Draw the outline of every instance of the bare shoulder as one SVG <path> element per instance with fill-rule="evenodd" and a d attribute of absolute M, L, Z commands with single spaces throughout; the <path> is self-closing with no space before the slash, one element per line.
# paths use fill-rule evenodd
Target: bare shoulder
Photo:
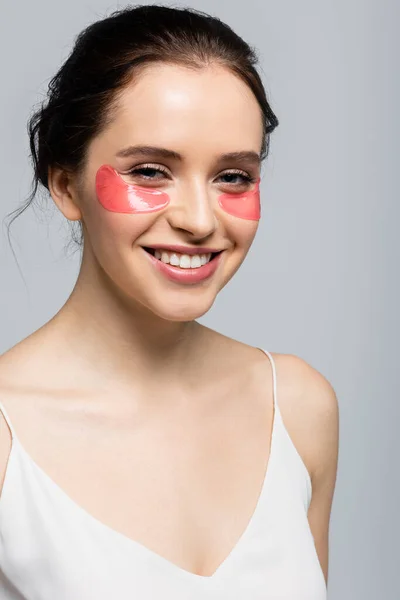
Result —
<path fill-rule="evenodd" d="M 19 392 L 21 386 L 27 382 L 33 374 L 38 372 L 37 366 L 35 360 L 37 345 L 35 342 L 35 334 L 32 334 L 19 342 L 1 355 L 0 356 L 0 402 L 10 418 L 15 408 L 18 404 Z M 12 445 L 12 438 L 11 433 L 2 411 L 0 409 L 0 495 L 2 490 L 9 457 Z"/>
<path fill-rule="evenodd" d="M 0 409 L 0 496 L 1 494 L 6 472 L 7 466 L 12 444 L 11 432 L 10 431 L 2 411 Z M 8 386 L 3 383 L 9 379 L 13 372 L 9 372 L 12 364 L 10 360 L 10 355 L 8 352 L 0 356 L 0 402 L 4 408 L 6 403 L 4 400 L 6 396 L 9 397 L 8 390 Z"/>
<path fill-rule="evenodd" d="M 283 415 L 290 424 L 293 432 L 301 441 L 303 453 L 310 468 L 312 480 L 316 480 L 321 473 L 334 466 L 337 459 L 339 427 L 339 408 L 336 393 L 330 381 L 320 372 L 305 360 L 295 355 L 287 354 L 272 354 L 275 361 L 277 373 L 279 402 Z"/>
<path fill-rule="evenodd" d="M 329 530 L 331 511 L 337 475 L 339 440 L 339 409 L 337 397 L 334 388 L 325 376 L 304 360 L 294 355 L 274 355 L 276 365 L 278 385 L 282 392 L 279 396 L 279 405 L 287 428 L 310 474 L 312 483 L 312 495 L 308 511 L 308 518 L 316 549 L 326 583 L 328 579 L 329 547 Z"/>
<path fill-rule="evenodd" d="M 338 403 L 335 391 L 329 380 L 313 366 L 301 357 L 291 354 L 286 354 L 269 351 L 274 363 L 276 372 L 278 403 L 285 426 L 309 473 L 314 486 L 321 477 L 329 473 L 331 481 L 336 467 L 338 449 L 338 436 L 339 416 Z M 229 365 L 228 372 L 246 372 L 245 365 L 251 379 L 261 391 L 260 398 L 264 398 L 265 386 L 271 386 L 272 375 L 270 362 L 260 347 L 254 347 L 218 334 L 218 342 L 226 347 L 226 351 L 217 353 Z"/>
<path fill-rule="evenodd" d="M 12 440 L 11 439 L 11 434 L 6 423 L 5 419 L 0 410 L 0 495 L 2 490 L 6 471 L 8 459 L 11 449 Z"/>

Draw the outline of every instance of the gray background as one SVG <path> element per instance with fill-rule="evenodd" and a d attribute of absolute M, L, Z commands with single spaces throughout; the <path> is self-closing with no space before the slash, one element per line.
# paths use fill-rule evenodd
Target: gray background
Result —
<path fill-rule="evenodd" d="M 395 198 L 399 190 L 396 169 L 400 139 L 399 123 L 398 34 L 400 4 L 386 0 L 302 0 L 247 0 L 243 4 L 225 0 L 192 0 L 190 6 L 216 14 L 259 50 L 264 81 L 280 125 L 271 139 L 271 150 L 262 181 L 263 216 L 254 245 L 238 273 L 218 297 L 212 310 L 199 320 L 236 339 L 277 352 L 298 354 L 329 378 L 338 395 L 340 411 L 339 467 L 331 519 L 329 582 L 329 600 L 400 599 L 398 574 L 400 525 L 398 377 L 399 289 L 396 279 L 400 252 L 396 237 L 400 214 Z M 0 221 L 28 195 L 31 177 L 26 122 L 32 108 L 43 96 L 48 81 L 66 57 L 75 35 L 87 24 L 126 4 L 89 0 L 3 2 L 0 24 L 0 56 L 2 76 L 0 166 L 2 186 Z M 78 272 L 78 253 L 67 255 L 64 250 L 70 231 L 50 202 L 42 204 L 45 212 L 28 210 L 12 227 L 12 239 L 23 279 L 8 244 L 4 225 L 0 238 L 0 332 L 0 353 L 8 349 L 52 317 L 68 297 Z"/>

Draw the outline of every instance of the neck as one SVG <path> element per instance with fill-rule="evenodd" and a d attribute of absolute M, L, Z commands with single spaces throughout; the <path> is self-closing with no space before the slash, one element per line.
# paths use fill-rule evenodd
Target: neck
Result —
<path fill-rule="evenodd" d="M 62 349 L 63 359 L 81 374 L 89 387 L 91 380 L 96 387 L 106 388 L 116 383 L 129 386 L 134 382 L 135 386 L 143 384 L 144 387 L 156 379 L 157 387 L 167 386 L 174 387 L 173 383 L 190 386 L 195 379 L 199 377 L 199 362 L 207 350 L 205 333 L 212 331 L 193 320 L 187 321 L 174 321 L 163 319 L 155 314 L 139 303 L 123 297 L 97 278 L 86 277 L 82 270 L 68 301 L 46 326 L 47 334 L 53 335 L 53 345 Z"/>

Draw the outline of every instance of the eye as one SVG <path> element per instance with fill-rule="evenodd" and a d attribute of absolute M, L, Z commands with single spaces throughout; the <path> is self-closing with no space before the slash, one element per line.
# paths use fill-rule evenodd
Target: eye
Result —
<path fill-rule="evenodd" d="M 166 179 L 170 179 L 170 173 L 168 169 L 158 164 L 145 164 L 136 166 L 126 173 L 140 183 L 159 183 Z M 239 169 L 231 169 L 222 173 L 216 178 L 220 180 L 222 185 L 226 186 L 230 190 L 237 189 L 241 192 L 248 189 L 250 185 L 256 182 L 256 178 L 251 176 L 246 172 Z"/>
<path fill-rule="evenodd" d="M 218 178 L 222 179 L 222 183 L 231 187 L 238 187 L 245 188 L 256 182 L 256 178 L 251 176 L 247 173 L 243 171 L 239 170 L 232 169 L 221 174 Z"/>
<path fill-rule="evenodd" d="M 132 176 L 136 179 L 146 182 L 159 181 L 164 178 L 169 176 L 169 171 L 160 165 L 146 164 L 144 165 L 137 166 L 126 173 Z"/>

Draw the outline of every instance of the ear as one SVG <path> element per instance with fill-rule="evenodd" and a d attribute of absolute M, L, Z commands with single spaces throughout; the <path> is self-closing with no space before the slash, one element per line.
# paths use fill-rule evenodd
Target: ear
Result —
<path fill-rule="evenodd" d="M 83 217 L 79 206 L 76 179 L 73 174 L 59 167 L 54 166 L 49 168 L 48 173 L 48 184 L 50 193 L 55 203 L 61 212 L 68 220 L 73 221 L 79 220 Z"/>

